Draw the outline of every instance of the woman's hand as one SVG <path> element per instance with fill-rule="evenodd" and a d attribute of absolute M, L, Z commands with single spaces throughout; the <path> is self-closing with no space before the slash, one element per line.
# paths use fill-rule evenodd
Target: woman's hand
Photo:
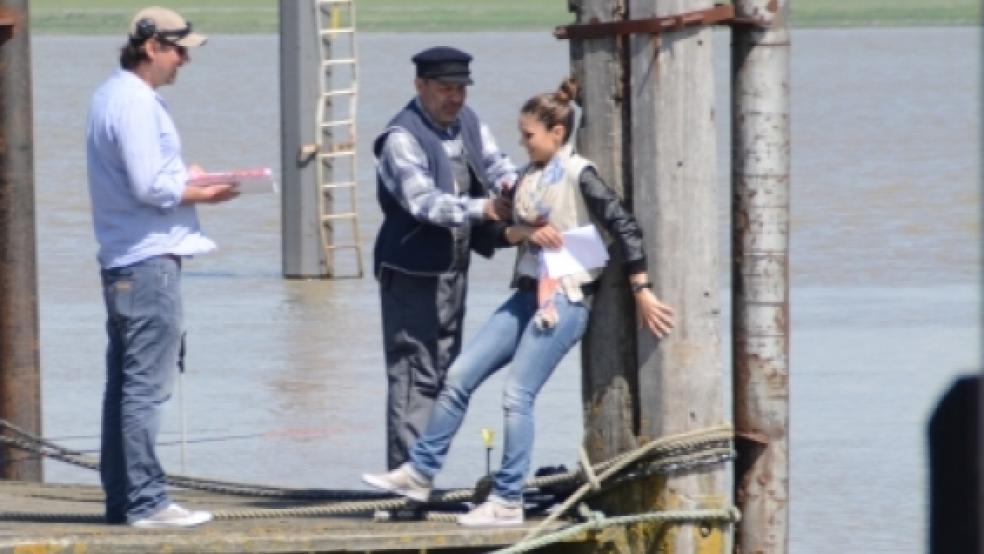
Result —
<path fill-rule="evenodd" d="M 557 249 L 563 246 L 563 238 L 561 234 L 556 228 L 549 224 L 530 229 L 530 234 L 526 240 L 543 248 Z"/>
<path fill-rule="evenodd" d="M 563 245 L 563 238 L 560 232 L 554 226 L 547 224 L 541 226 L 535 227 L 524 225 L 514 225 L 507 228 L 505 232 L 507 241 L 511 244 L 516 244 L 523 241 L 528 241 L 541 247 L 554 249 L 559 248 Z"/>
<path fill-rule="evenodd" d="M 654 335 L 660 338 L 667 336 L 675 324 L 674 317 L 675 313 L 672 307 L 660 301 L 649 288 L 639 288 L 634 294 L 636 305 L 636 311 L 640 327 L 646 326 Z"/>

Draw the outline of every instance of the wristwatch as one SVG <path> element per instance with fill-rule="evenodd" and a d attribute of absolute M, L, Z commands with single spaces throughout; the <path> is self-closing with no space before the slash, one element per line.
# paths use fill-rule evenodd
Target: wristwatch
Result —
<path fill-rule="evenodd" d="M 632 283 L 630 284 L 632 293 L 635 294 L 646 288 L 652 289 L 653 285 L 650 281 L 644 281 L 646 282 Z"/>

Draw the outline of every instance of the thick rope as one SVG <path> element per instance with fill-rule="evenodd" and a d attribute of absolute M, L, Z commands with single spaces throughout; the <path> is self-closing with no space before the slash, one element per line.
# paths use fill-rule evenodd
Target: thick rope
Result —
<path fill-rule="evenodd" d="M 512 546 L 494 551 L 495 554 L 520 554 L 541 548 L 548 545 L 560 542 L 584 532 L 599 530 L 607 527 L 647 522 L 666 523 L 686 523 L 697 522 L 734 523 L 740 520 L 740 514 L 735 507 L 723 509 L 701 509 L 687 510 L 657 511 L 631 515 L 606 517 L 602 512 L 591 512 L 589 520 L 537 538 L 526 539 Z"/>
<path fill-rule="evenodd" d="M 597 491 L 601 489 L 601 485 L 594 470 L 586 450 L 582 445 L 579 454 L 579 459 L 581 467 L 581 470 L 584 474 L 586 479 L 590 484 L 593 489 Z"/>
<path fill-rule="evenodd" d="M 219 510 L 214 513 L 216 519 L 335 515 L 405 508 L 413 503 L 405 498 L 393 498 L 390 494 L 367 491 L 348 491 L 313 489 L 293 489 L 207 479 L 178 475 L 167 475 L 169 484 L 184 488 L 239 495 L 300 499 L 334 500 L 336 502 L 304 507 L 243 510 Z M 733 458 L 730 442 L 733 432 L 728 424 L 657 439 L 641 447 L 594 466 L 592 473 L 603 472 L 597 475 L 600 480 L 608 479 L 629 465 L 645 457 L 659 457 L 645 468 L 641 475 L 722 462 Z M 82 467 L 98 471 L 99 461 L 35 436 L 0 418 L 0 428 L 6 427 L 22 438 L 0 435 L 0 443 L 30 451 Z M 540 488 L 566 483 L 584 481 L 587 471 L 575 471 L 534 478 L 527 482 L 527 487 Z M 429 503 L 455 503 L 473 499 L 473 489 L 458 489 L 433 493 Z M 51 514 L 1 513 L 0 519 L 49 519 L 72 520 L 89 516 L 79 514 Z M 426 515 L 442 522 L 451 518 L 455 515 L 434 513 Z M 550 522 L 570 506 L 551 514 Z M 544 522 L 535 531 L 539 532 L 548 522 Z M 625 479 L 638 477 L 625 475 Z"/>
<path fill-rule="evenodd" d="M 662 446 L 665 447 L 667 443 L 672 443 L 678 440 L 691 440 L 695 437 L 703 434 L 706 430 L 698 430 L 657 439 L 640 448 L 635 449 L 626 455 L 617 457 L 617 462 L 610 465 L 596 477 L 599 482 L 604 481 L 613 476 L 629 465 L 650 454 Z M 562 515 L 572 506 L 592 490 L 592 483 L 588 482 L 580 487 L 557 508 L 552 511 L 550 515 L 524 537 L 524 541 L 532 539 L 550 524 Z M 721 425 L 710 429 L 717 431 L 724 431 L 731 432 L 731 425 Z"/>
<path fill-rule="evenodd" d="M 401 499 L 394 499 L 386 503 L 378 502 L 370 506 L 351 502 L 299 508 L 236 510 L 217 510 L 212 512 L 214 520 L 231 520 L 273 518 L 345 515 L 354 513 L 396 509 L 406 507 Z M 0 521 L 47 522 L 96 524 L 105 523 L 105 516 L 101 514 L 70 512 L 1 512 Z M 420 514 L 424 520 L 435 522 L 456 523 L 458 514 L 448 512 L 425 511 Z M 375 506 L 386 506 L 380 508 Z"/>
<path fill-rule="evenodd" d="M 233 495 L 293 499 L 318 500 L 347 500 L 373 498 L 389 498 L 393 495 L 381 492 L 350 490 L 302 489 L 275 487 L 257 484 L 224 481 L 215 479 L 206 479 L 181 475 L 170 474 L 166 476 L 168 484 L 181 488 Z M 0 444 L 14 447 L 87 469 L 99 471 L 98 459 L 80 454 L 32 437 L 28 439 L 0 435 Z"/>
<path fill-rule="evenodd" d="M 351 491 L 329 491 L 317 489 L 296 489 L 209 479 L 170 474 L 167 479 L 171 484 L 184 488 L 229 494 L 264 497 L 277 497 L 297 499 L 333 499 L 352 498 Z M 730 443 L 732 435 L 730 426 L 719 426 L 695 432 L 658 439 L 644 446 L 655 457 L 669 458 L 690 452 L 710 449 L 719 444 Z M 22 437 L 18 439 L 0 435 L 0 443 L 10 445 L 84 468 L 98 470 L 98 460 L 55 444 L 35 436 L 0 418 L 0 428 L 6 427 Z M 527 484 L 532 487 L 544 487 L 583 480 L 581 472 L 575 471 L 534 478 Z M 630 451 L 595 466 L 595 471 L 601 471 L 628 457 L 633 457 L 637 451 Z M 466 500 L 471 495 L 466 491 L 448 500 Z M 35 444 L 39 444 L 49 449 L 40 448 Z"/>

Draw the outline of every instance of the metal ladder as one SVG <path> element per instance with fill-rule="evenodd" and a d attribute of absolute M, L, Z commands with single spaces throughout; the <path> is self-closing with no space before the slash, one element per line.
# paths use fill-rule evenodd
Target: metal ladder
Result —
<path fill-rule="evenodd" d="M 363 267 L 357 208 L 356 149 L 356 106 L 358 87 L 354 0 L 314 0 L 320 59 L 318 83 L 320 90 L 316 112 L 316 178 L 318 190 L 319 235 L 328 277 L 339 277 L 335 253 L 342 250 L 355 250 L 355 268 L 344 276 L 363 277 Z"/>

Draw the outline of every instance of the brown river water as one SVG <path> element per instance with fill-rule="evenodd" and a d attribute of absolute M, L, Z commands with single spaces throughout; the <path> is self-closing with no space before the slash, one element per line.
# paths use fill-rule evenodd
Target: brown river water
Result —
<path fill-rule="evenodd" d="M 798 553 L 915 553 L 924 551 L 927 518 L 925 424 L 934 401 L 956 375 L 979 364 L 980 190 L 979 30 L 972 28 L 798 30 L 793 33 L 792 302 L 791 415 L 791 551 Z M 383 469 L 384 374 L 375 280 L 298 281 L 280 279 L 280 211 L 278 197 L 251 195 L 224 206 L 201 208 L 202 224 L 221 250 L 187 262 L 184 284 L 189 342 L 188 372 L 183 381 L 187 444 L 183 469 L 178 441 L 182 415 L 177 397 L 169 406 L 160 452 L 168 470 L 227 479 L 306 487 L 357 488 L 359 472 Z M 76 449 L 97 450 L 103 378 L 104 320 L 82 159 L 85 112 L 91 92 L 114 69 L 120 38 L 35 36 L 33 45 L 37 216 L 45 435 Z M 379 220 L 367 143 L 411 94 L 410 54 L 431 44 L 451 44 L 473 52 L 476 83 L 469 100 L 490 123 L 502 147 L 521 162 L 514 119 L 519 104 L 533 93 L 552 89 L 567 69 L 567 46 L 544 33 L 365 34 L 360 37 L 360 221 L 367 254 Z M 180 73 L 177 85 L 163 89 L 181 132 L 187 159 L 215 169 L 279 164 L 278 42 L 274 35 L 215 36 Z M 568 357 L 538 399 L 535 465 L 575 463 L 581 432 L 579 363 L 576 353 Z M 500 381 L 493 379 L 478 393 L 438 486 L 469 485 L 485 465 L 479 428 L 501 429 Z M 473 332 L 504 296 L 512 258 L 508 252 L 473 266 L 467 332 Z M 719 106 L 722 260 L 727 260 L 728 34 L 715 33 Z M 95 483 L 96 475 L 51 461 L 45 468 L 48 481 Z M 729 284 L 722 264 L 722 290 Z"/>

